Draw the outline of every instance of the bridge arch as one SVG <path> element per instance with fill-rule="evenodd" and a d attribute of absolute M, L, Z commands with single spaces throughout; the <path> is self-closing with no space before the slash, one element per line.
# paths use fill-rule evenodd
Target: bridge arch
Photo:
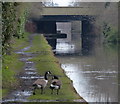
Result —
<path fill-rule="evenodd" d="M 55 8 L 51 7 L 45 7 L 47 8 L 43 8 L 43 12 L 40 14 L 43 16 L 38 19 L 32 18 L 32 21 L 36 24 L 37 28 L 37 32 L 39 33 L 50 34 L 56 34 L 57 36 L 57 29 L 56 22 L 68 22 L 81 21 L 82 27 L 81 26 L 82 34 L 81 32 L 80 36 L 82 39 L 82 48 L 84 51 L 89 50 L 89 48 L 88 44 L 93 44 L 88 41 L 89 36 L 90 36 L 94 33 L 93 24 L 92 25 L 91 21 L 94 17 L 94 12 L 89 12 L 93 10 L 90 8 L 76 8 L 72 7 L 74 8 L 66 7 L 68 8 L 58 7 Z M 56 39 L 48 39 L 49 44 L 51 44 L 54 50 L 56 47 Z M 73 12 L 70 13 L 70 8 L 72 12 L 73 10 Z"/>

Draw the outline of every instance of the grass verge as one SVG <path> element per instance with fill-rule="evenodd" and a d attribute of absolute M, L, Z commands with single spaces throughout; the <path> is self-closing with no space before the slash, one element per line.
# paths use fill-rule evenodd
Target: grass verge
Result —
<path fill-rule="evenodd" d="M 15 88 L 19 85 L 19 81 L 16 77 L 16 75 L 20 72 L 24 65 L 25 64 L 17 59 L 19 59 L 19 55 L 13 52 L 16 50 L 19 50 L 27 46 L 28 44 L 28 33 L 25 33 L 24 37 L 25 35 L 25 37 L 21 39 L 15 38 L 12 40 L 12 51 L 10 55 L 3 55 L 2 58 L 2 69 L 1 73 L 2 77 L 0 77 L 0 78 L 2 81 L 2 89 L 0 89 L 1 94 L 2 92 L 2 97 L 3 97 L 7 96 L 10 91 L 14 89 L 17 89 Z"/>
<path fill-rule="evenodd" d="M 24 37 L 19 39 L 17 38 L 13 38 L 12 43 L 12 50 L 14 51 L 15 50 L 19 50 L 29 45 L 29 33 L 25 32 L 23 35 Z"/>
<path fill-rule="evenodd" d="M 39 75 L 44 75 L 45 71 L 51 71 L 53 75 L 54 74 L 58 76 L 60 76 L 60 80 L 62 81 L 62 88 L 60 89 L 59 96 L 58 94 L 57 96 L 55 91 L 54 94 L 51 95 L 51 90 L 49 88 L 49 83 L 45 90 L 45 94 L 40 95 L 40 90 L 36 90 L 36 95 L 33 95 L 28 98 L 31 99 L 37 99 L 41 100 L 39 99 L 46 100 L 60 100 L 61 102 L 61 100 L 65 101 L 63 100 L 73 101 L 73 99 L 82 99 L 75 91 L 73 87 L 72 86 L 71 80 L 67 77 L 66 76 L 63 71 L 62 68 L 61 68 L 58 60 L 54 55 L 52 51 L 50 46 L 48 44 L 45 38 L 41 35 L 35 35 L 33 40 L 33 44 L 30 50 L 28 51 L 30 52 L 37 53 L 37 56 L 32 59 L 30 59 L 30 61 L 34 61 Z"/>

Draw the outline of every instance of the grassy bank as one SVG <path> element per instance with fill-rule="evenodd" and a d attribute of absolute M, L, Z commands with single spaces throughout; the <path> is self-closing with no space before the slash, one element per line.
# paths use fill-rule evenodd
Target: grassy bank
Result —
<path fill-rule="evenodd" d="M 29 33 L 25 32 L 23 35 L 23 37 L 18 39 L 19 38 L 13 38 L 11 44 L 12 42 L 12 50 L 14 51 L 19 50 L 23 48 L 24 48 L 29 45 Z"/>
<path fill-rule="evenodd" d="M 16 53 L 11 53 L 11 55 L 6 55 L 2 57 L 4 57 L 3 61 L 2 72 L 2 82 L 3 92 L 3 96 L 4 96 L 12 89 L 17 87 L 19 83 L 18 82 L 16 78 L 15 79 L 16 72 L 17 74 L 22 67 L 23 65 L 23 63 L 18 60 L 18 55 L 14 54 Z"/>
<path fill-rule="evenodd" d="M 31 95 L 29 99 L 37 99 L 54 100 L 64 100 L 68 99 L 66 100 L 71 101 L 74 99 L 83 99 L 79 96 L 78 95 L 75 91 L 70 80 L 70 79 L 67 78 L 64 73 L 60 66 L 58 59 L 56 58 L 52 52 L 51 48 L 48 44 L 45 38 L 41 35 L 36 35 L 34 36 L 33 45 L 29 51 L 29 52 L 33 52 L 38 53 L 37 56 L 32 59 L 30 59 L 30 60 L 35 62 L 37 70 L 40 75 L 44 75 L 44 72 L 47 71 L 51 71 L 53 75 L 54 74 L 60 76 L 60 80 L 62 81 L 62 87 L 60 91 L 59 95 L 53 94 L 52 96 L 51 94 L 51 90 L 49 88 L 49 84 L 45 90 L 45 94 L 41 95 L 39 90 L 36 91 L 36 95 Z"/>
<path fill-rule="evenodd" d="M 12 43 L 12 51 L 10 55 L 3 55 L 2 58 L 2 72 L 1 70 L 2 74 L 2 78 L 1 76 L 2 80 L 2 90 L 0 90 L 1 93 L 2 91 L 2 96 L 5 97 L 11 90 L 16 89 L 16 88 L 19 84 L 19 81 L 16 77 L 16 75 L 20 72 L 24 65 L 25 64 L 17 59 L 19 59 L 19 55 L 13 52 L 16 50 L 19 50 L 27 46 L 28 44 L 28 33 L 25 33 L 25 37 L 23 39 L 13 38 Z"/>

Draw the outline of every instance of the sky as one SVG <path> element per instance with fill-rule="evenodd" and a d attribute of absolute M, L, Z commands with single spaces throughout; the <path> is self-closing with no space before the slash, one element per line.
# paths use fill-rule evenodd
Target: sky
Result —
<path fill-rule="evenodd" d="M 69 4 L 69 2 L 76 2 L 74 1 L 81 2 L 79 1 L 88 2 L 116 2 L 120 1 L 120 0 L 50 0 L 53 1 L 55 3 L 56 3 L 60 6 L 68 6 Z"/>
<path fill-rule="evenodd" d="M 50 0 L 53 1 L 55 3 L 56 3 L 60 6 L 68 6 L 69 4 L 69 2 L 73 1 L 71 0 Z"/>

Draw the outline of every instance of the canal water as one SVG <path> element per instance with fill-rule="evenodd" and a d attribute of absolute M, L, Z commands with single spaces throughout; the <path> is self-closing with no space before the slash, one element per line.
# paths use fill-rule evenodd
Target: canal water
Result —
<path fill-rule="evenodd" d="M 88 46 L 82 47 L 81 42 L 80 35 L 78 34 L 79 35 L 74 35 L 74 36 L 71 40 L 67 41 L 67 39 L 58 39 L 57 42 L 56 50 L 56 55 L 60 61 L 61 65 L 61 66 L 64 70 L 67 76 L 73 81 L 73 85 L 75 88 L 78 94 L 84 98 L 87 102 L 118 102 L 118 56 L 117 49 L 114 45 L 111 49 L 111 47 L 106 47 L 100 44 L 101 43 L 99 38 L 93 38 L 88 39 L 89 41 Z M 90 44 L 90 40 L 92 44 L 91 46 Z"/>

